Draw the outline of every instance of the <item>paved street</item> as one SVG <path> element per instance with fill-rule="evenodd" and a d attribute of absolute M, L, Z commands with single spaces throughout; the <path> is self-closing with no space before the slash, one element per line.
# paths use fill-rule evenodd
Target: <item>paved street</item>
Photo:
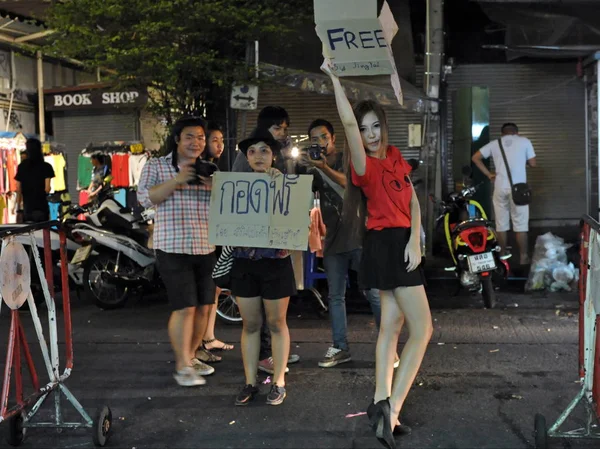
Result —
<path fill-rule="evenodd" d="M 316 366 L 329 344 L 330 334 L 327 320 L 319 317 L 309 299 L 292 305 L 289 312 L 293 352 L 301 355 L 300 363 L 291 366 L 287 379 L 288 397 L 281 407 L 268 407 L 264 402 L 269 386 L 263 384 L 262 395 L 248 408 L 233 407 L 233 400 L 244 379 L 239 349 L 240 327 L 219 324 L 218 337 L 237 344 L 234 351 L 227 353 L 206 386 L 190 389 L 178 388 L 172 378 L 173 364 L 166 331 L 167 305 L 158 298 L 131 301 L 125 309 L 104 312 L 89 304 L 74 300 L 75 369 L 67 384 L 89 412 L 105 402 L 112 408 L 114 431 L 109 448 L 381 448 L 368 427 L 366 416 L 348 417 L 365 411 L 374 391 L 374 353 L 376 332 L 370 315 L 356 312 L 348 316 L 353 362 L 326 370 Z M 498 310 L 484 310 L 476 297 L 446 298 L 443 289 L 431 295 L 435 332 L 419 376 L 403 411 L 403 421 L 414 428 L 412 435 L 398 438 L 399 448 L 533 448 L 533 420 L 535 412 L 542 412 L 551 424 L 578 391 L 576 298 L 575 294 L 535 295 L 500 293 Z M 23 448 L 93 448 L 90 430 L 64 431 L 29 429 Z M 0 319 L 1 354 L 4 358 L 9 321 L 4 307 Z M 39 416 L 50 419 L 50 400 Z M 573 444 L 569 447 L 597 447 L 593 443 Z M 27 325 L 29 341 L 36 341 L 31 328 Z M 570 422 L 572 428 L 581 427 L 582 421 Z M 32 321 L 25 312 L 25 322 Z M 3 436 L 0 447 L 6 447 Z"/>

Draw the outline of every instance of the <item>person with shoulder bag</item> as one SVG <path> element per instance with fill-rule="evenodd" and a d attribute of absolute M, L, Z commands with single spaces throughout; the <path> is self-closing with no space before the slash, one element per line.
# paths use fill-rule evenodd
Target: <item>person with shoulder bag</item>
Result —
<path fill-rule="evenodd" d="M 516 235 L 521 265 L 526 265 L 530 263 L 528 251 L 529 204 L 532 200 L 532 191 L 527 182 L 526 166 L 536 167 L 536 155 L 530 140 L 519 135 L 517 124 L 507 123 L 501 127 L 502 136 L 486 145 L 473 155 L 472 161 L 494 184 L 494 191 L 493 200 L 497 237 L 502 250 L 501 254 L 506 255 L 507 235 L 512 220 L 512 228 Z M 492 156 L 497 172 L 491 173 L 483 162 L 483 159 L 487 159 Z"/>

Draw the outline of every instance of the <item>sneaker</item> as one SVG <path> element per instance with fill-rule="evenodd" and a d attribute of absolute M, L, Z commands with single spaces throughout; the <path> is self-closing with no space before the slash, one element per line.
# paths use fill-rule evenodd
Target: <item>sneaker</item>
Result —
<path fill-rule="evenodd" d="M 300 359 L 300 356 L 296 354 L 290 354 L 288 360 L 288 364 L 291 364 L 298 363 Z"/>
<path fill-rule="evenodd" d="M 279 405 L 285 400 L 286 396 L 286 389 L 275 384 L 273 384 L 269 393 L 267 397 L 267 405 Z"/>
<path fill-rule="evenodd" d="M 173 376 L 179 386 L 183 386 L 188 387 L 193 386 L 206 385 L 206 380 L 202 376 L 198 375 L 195 369 L 191 367 L 185 367 L 182 369 L 177 371 Z"/>
<path fill-rule="evenodd" d="M 394 363 L 394 369 L 398 368 L 400 363 L 400 360 L 398 355 L 396 353 Z"/>
<path fill-rule="evenodd" d="M 215 371 L 215 369 L 200 360 L 194 357 L 191 361 L 191 365 L 198 375 L 203 376 L 212 375 Z"/>
<path fill-rule="evenodd" d="M 202 347 L 197 350 L 195 354 L 196 358 L 203 362 L 210 363 L 217 363 L 222 361 L 222 357 L 218 356 L 214 354 L 210 351 Z"/>
<path fill-rule="evenodd" d="M 258 366 L 259 370 L 269 374 L 272 375 L 274 374 L 274 364 L 273 359 L 274 358 L 270 357 L 259 361 Z M 286 369 L 285 372 L 288 373 L 289 369 L 286 365 Z"/>
<path fill-rule="evenodd" d="M 249 404 L 259 392 L 258 387 L 253 385 L 248 384 L 244 386 L 240 393 L 237 396 L 235 400 L 235 406 L 245 406 Z"/>
<path fill-rule="evenodd" d="M 351 356 L 349 351 L 340 349 L 335 347 L 329 347 L 326 353 L 324 359 L 318 362 L 319 367 L 326 368 L 333 367 L 339 364 L 344 363 L 351 361 Z"/>

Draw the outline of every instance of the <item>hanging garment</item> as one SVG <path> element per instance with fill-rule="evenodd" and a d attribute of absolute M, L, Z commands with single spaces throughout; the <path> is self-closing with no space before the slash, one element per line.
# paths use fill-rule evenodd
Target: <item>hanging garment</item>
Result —
<path fill-rule="evenodd" d="M 61 204 L 59 203 L 53 202 L 49 202 L 48 204 L 49 206 L 50 220 L 58 220 L 59 218 L 60 208 Z"/>
<path fill-rule="evenodd" d="M 16 192 L 12 192 L 7 194 L 4 198 L 6 200 L 5 217 L 5 223 L 13 224 L 18 222 L 17 218 L 16 205 L 17 196 Z"/>
<path fill-rule="evenodd" d="M 64 155 L 60 154 L 55 154 L 51 156 L 53 160 L 52 166 L 53 164 L 55 174 L 55 178 L 53 178 L 51 183 L 53 187 L 52 191 L 59 192 L 63 191 L 67 189 L 65 176 L 66 162 Z"/>
<path fill-rule="evenodd" d="M 323 257 L 324 241 L 326 230 L 325 224 L 324 224 L 320 207 L 316 207 L 311 210 L 310 215 L 310 225 L 309 236 L 308 240 L 310 251 L 314 253 L 316 252 L 317 257 Z"/>
<path fill-rule="evenodd" d="M 0 224 L 3 224 L 7 222 L 8 214 L 6 213 L 5 215 L 5 212 L 7 208 L 7 204 L 4 196 L 0 195 Z"/>
<path fill-rule="evenodd" d="M 16 185 L 17 181 L 14 179 L 17 171 L 18 163 L 17 150 L 10 150 L 6 152 L 6 160 L 8 175 L 8 190 L 11 192 L 16 192 Z"/>
<path fill-rule="evenodd" d="M 0 151 L 0 193 L 7 193 L 9 190 L 9 186 L 7 182 L 8 177 L 5 173 L 5 168 L 6 150 L 2 150 L 4 151 Z"/>
<path fill-rule="evenodd" d="M 112 156 L 112 171 L 113 179 L 112 184 L 116 187 L 129 187 L 129 154 L 123 153 L 117 153 Z"/>
<path fill-rule="evenodd" d="M 88 187 L 91 181 L 92 177 L 93 167 L 90 156 L 82 154 L 80 154 L 78 158 L 78 189 L 84 189 Z"/>
<path fill-rule="evenodd" d="M 122 207 L 126 207 L 127 201 L 127 189 L 122 188 L 114 193 L 114 198 Z"/>
<path fill-rule="evenodd" d="M 129 185 L 133 187 L 138 185 L 142 170 L 148 159 L 148 154 L 132 154 L 129 158 Z"/>

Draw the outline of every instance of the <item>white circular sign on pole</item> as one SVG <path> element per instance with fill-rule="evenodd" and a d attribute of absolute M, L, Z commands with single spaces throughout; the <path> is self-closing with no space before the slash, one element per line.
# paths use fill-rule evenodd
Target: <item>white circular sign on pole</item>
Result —
<path fill-rule="evenodd" d="M 21 307 L 25 302 L 30 292 L 31 280 L 30 267 L 30 263 L 28 255 L 22 244 L 12 239 L 2 250 L 0 257 L 0 278 L 2 298 L 10 309 L 15 310 Z"/>

